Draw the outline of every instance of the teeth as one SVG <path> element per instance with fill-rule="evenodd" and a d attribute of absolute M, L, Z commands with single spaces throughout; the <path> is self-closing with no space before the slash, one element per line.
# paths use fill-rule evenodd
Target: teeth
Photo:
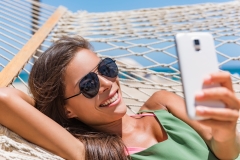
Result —
<path fill-rule="evenodd" d="M 99 106 L 103 107 L 108 105 L 114 102 L 118 99 L 118 93 L 116 93 L 113 97 L 102 104 Z"/>

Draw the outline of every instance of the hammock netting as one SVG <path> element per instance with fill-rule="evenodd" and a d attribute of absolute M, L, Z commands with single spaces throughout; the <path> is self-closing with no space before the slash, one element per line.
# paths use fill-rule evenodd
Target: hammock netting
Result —
<path fill-rule="evenodd" d="M 116 60 L 120 71 L 119 76 L 124 100 L 128 107 L 128 114 L 132 114 L 137 112 L 142 104 L 155 92 L 159 90 L 167 90 L 183 96 L 181 79 L 174 40 L 174 34 L 181 32 L 210 32 L 214 37 L 215 44 L 220 70 L 226 70 L 232 73 L 232 80 L 236 95 L 240 98 L 240 69 L 235 69 L 240 67 L 240 1 L 232 1 L 224 3 L 210 3 L 202 4 L 143 9 L 127 11 L 96 13 L 89 13 L 85 11 L 79 11 L 74 13 L 68 10 L 61 18 L 51 32 L 45 39 L 25 65 L 12 80 L 8 87 L 14 87 L 28 93 L 28 87 L 27 82 L 29 73 L 33 64 L 38 58 L 52 43 L 64 35 L 73 36 L 79 35 L 90 41 L 94 48 L 94 52 L 100 57 L 110 57 Z M 24 1 L 16 0 L 1 0 L 0 5 L 0 72 L 4 69 L 11 60 L 29 40 L 35 32 L 37 32 L 48 18 L 52 15 L 56 8 L 48 5 L 28 0 Z M 0 130 L 0 158 L 7 159 L 62 159 L 56 156 L 37 146 L 28 142 L 1 125 Z"/>

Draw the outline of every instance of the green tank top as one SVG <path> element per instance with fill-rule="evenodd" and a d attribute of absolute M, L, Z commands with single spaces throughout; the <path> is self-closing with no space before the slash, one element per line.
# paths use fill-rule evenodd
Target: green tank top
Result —
<path fill-rule="evenodd" d="M 166 110 L 158 110 L 154 111 L 140 111 L 143 112 L 153 112 L 165 130 L 168 136 L 168 139 L 162 142 L 156 144 L 144 150 L 130 155 L 133 160 L 219 160 L 212 152 L 198 133 L 187 124 L 174 116 Z"/>

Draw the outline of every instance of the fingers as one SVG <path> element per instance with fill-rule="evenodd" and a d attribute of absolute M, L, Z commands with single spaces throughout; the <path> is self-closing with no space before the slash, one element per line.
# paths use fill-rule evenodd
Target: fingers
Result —
<path fill-rule="evenodd" d="M 196 101 L 201 101 L 214 100 L 221 101 L 226 104 L 227 107 L 234 109 L 239 109 L 240 105 L 240 102 L 235 95 L 235 94 L 226 88 L 222 87 L 217 87 L 213 88 L 205 89 L 197 93 L 195 96 Z"/>
<path fill-rule="evenodd" d="M 204 107 L 198 106 L 200 107 L 196 107 L 196 115 L 203 117 L 210 118 L 208 119 L 213 119 L 219 121 L 234 121 L 236 122 L 238 118 L 238 111 L 227 108 L 216 108 Z"/>
<path fill-rule="evenodd" d="M 196 110 L 196 114 L 199 116 L 207 118 L 209 119 L 203 120 L 197 121 L 201 124 L 212 128 L 212 134 L 214 137 L 214 139 L 218 139 L 218 141 L 223 141 L 229 138 L 230 135 L 230 137 L 235 135 L 236 128 L 238 116 L 238 111 L 226 108 L 215 108 L 201 107 L 197 107 Z"/>
<path fill-rule="evenodd" d="M 221 121 L 209 119 L 207 120 L 205 120 L 197 121 L 201 124 L 205 126 L 211 127 L 212 128 L 212 132 L 211 133 L 214 137 L 214 139 L 220 142 L 228 141 L 228 139 L 230 139 L 235 136 L 236 132 L 236 122 L 226 121 Z"/>
<path fill-rule="evenodd" d="M 204 125 L 208 126 L 215 129 L 215 130 L 223 128 L 230 128 L 228 127 L 232 126 L 231 128 L 233 131 L 236 127 L 236 124 L 234 122 L 226 121 L 223 122 L 223 121 L 214 120 L 210 119 L 206 120 L 202 120 L 198 122 Z"/>
<path fill-rule="evenodd" d="M 231 74 L 228 72 L 217 72 L 212 74 L 211 74 L 207 77 L 205 78 L 204 83 L 205 84 L 219 83 L 222 86 L 227 88 L 231 91 L 233 91 L 232 83 L 231 78 Z"/>
<path fill-rule="evenodd" d="M 223 101 L 222 102 L 226 104 L 227 107 L 235 109 L 239 109 L 240 107 L 240 102 L 234 94 L 232 84 L 231 77 L 230 73 L 226 72 L 219 72 L 211 74 L 209 76 L 205 78 L 204 83 L 205 84 L 212 84 L 217 83 L 221 85 L 221 87 L 210 88 L 202 90 L 201 92 L 197 93 L 195 97 L 197 102 L 198 101 L 215 100 Z"/>

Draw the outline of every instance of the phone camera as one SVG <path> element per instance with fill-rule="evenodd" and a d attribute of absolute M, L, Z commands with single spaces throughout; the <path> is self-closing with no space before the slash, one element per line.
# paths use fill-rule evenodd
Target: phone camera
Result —
<path fill-rule="evenodd" d="M 194 39 L 194 47 L 196 51 L 200 51 L 201 47 L 200 49 L 200 41 L 198 39 Z"/>

